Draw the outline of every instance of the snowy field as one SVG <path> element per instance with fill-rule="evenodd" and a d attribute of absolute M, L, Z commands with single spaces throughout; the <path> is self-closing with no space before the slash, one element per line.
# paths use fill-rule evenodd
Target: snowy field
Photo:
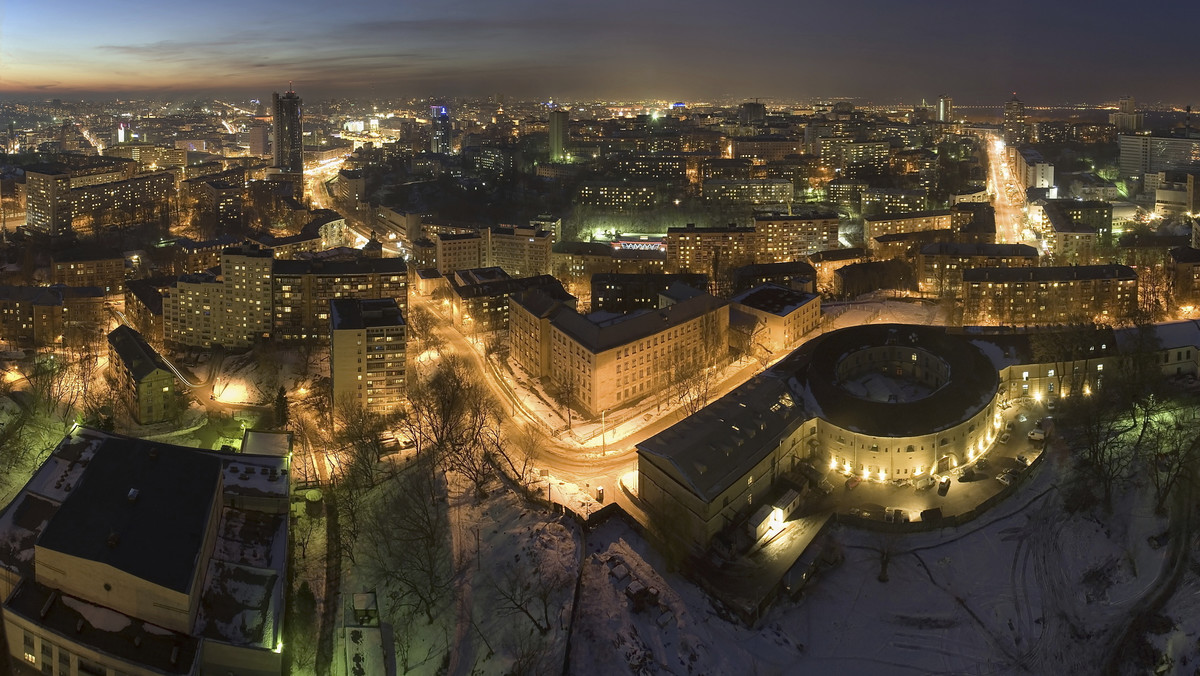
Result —
<path fill-rule="evenodd" d="M 1095 674 L 1108 659 L 1129 612 L 1159 577 L 1168 549 L 1152 549 L 1146 539 L 1167 529 L 1166 519 L 1152 514 L 1152 501 L 1139 492 L 1121 496 L 1110 517 L 1099 510 L 1066 514 L 1059 486 L 1060 470 L 1047 461 L 1040 474 L 1006 502 L 966 527 L 910 536 L 884 535 L 835 526 L 831 535 L 846 557 L 841 566 L 818 574 L 799 601 L 779 601 L 756 630 L 727 619 L 695 585 L 666 570 L 654 551 L 633 532 L 615 520 L 589 535 L 582 594 L 571 661 L 573 674 L 590 674 L 600 664 L 606 673 L 651 674 Z M 1193 572 L 1191 582 L 1167 609 L 1175 615 L 1175 627 L 1156 638 L 1195 664 L 1200 582 Z M 635 613 L 624 592 L 633 579 L 660 590 L 658 606 Z M 887 559 L 887 582 L 879 581 L 884 553 Z M 614 575 L 614 558 L 625 568 Z"/>

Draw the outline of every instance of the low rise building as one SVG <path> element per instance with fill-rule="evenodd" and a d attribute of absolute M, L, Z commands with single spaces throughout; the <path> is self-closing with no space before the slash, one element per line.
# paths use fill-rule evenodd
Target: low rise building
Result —
<path fill-rule="evenodd" d="M 282 640 L 287 581 L 289 490 L 287 458 L 215 452 L 124 437 L 76 426 L 37 470 L 0 517 L 0 539 L 10 544 L 0 551 L 0 596 L 9 663 L 34 674 L 244 674 L 248 676 L 278 676 L 283 670 Z"/>
<path fill-rule="evenodd" d="M 567 293 L 559 280 L 552 276 L 546 275 L 514 279 L 497 267 L 459 271 L 448 278 L 453 320 L 461 326 L 475 332 L 489 332 L 509 329 L 510 315 L 510 296 L 532 289 L 538 289 L 558 300 L 573 306 L 574 298 Z"/>
<path fill-rule="evenodd" d="M 139 423 L 143 425 L 166 421 L 178 412 L 175 377 L 156 350 L 135 330 L 125 325 L 121 325 L 108 334 L 108 360 L 110 371 L 115 382 L 115 395 L 127 412 Z"/>
<path fill-rule="evenodd" d="M 50 284 L 77 287 L 96 287 L 102 289 L 106 295 L 121 295 L 124 291 L 126 269 L 124 256 L 118 252 L 86 251 L 79 248 L 66 251 L 57 251 L 51 254 L 50 271 Z"/>
<path fill-rule="evenodd" d="M 773 284 L 765 284 L 738 294 L 730 299 L 730 331 L 731 343 L 744 354 L 766 357 L 794 348 L 805 335 L 819 328 L 821 319 L 820 296 Z"/>
<path fill-rule="evenodd" d="M 54 346 L 74 342 L 76 334 L 82 335 L 100 331 L 103 314 L 104 291 L 97 287 L 80 287 L 2 286 L 0 290 L 0 339 L 13 348 L 33 348 Z"/>
<path fill-rule="evenodd" d="M 936 210 L 901 213 L 889 213 L 865 216 L 863 220 L 863 236 L 869 247 L 873 246 L 876 239 L 882 236 L 927 231 L 950 231 L 953 227 L 953 212 L 949 210 Z"/>

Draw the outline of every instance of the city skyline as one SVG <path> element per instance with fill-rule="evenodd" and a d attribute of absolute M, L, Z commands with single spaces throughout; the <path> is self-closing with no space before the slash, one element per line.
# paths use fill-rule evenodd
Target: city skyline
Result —
<path fill-rule="evenodd" d="M 1158 44 L 1185 44 L 1189 21 L 1145 22 L 1145 29 L 1115 20 L 1117 3 L 1013 3 L 989 15 L 962 12 L 962 7 L 938 0 L 916 6 L 872 1 L 855 5 L 802 6 L 774 1 L 741 7 L 742 21 L 715 3 L 636 5 L 624 0 L 606 5 L 602 14 L 589 7 L 528 0 L 503 6 L 466 0 L 454 3 L 419 2 L 401 7 L 368 1 L 353 15 L 312 3 L 259 2 L 249 6 L 222 1 L 183 22 L 171 6 L 136 1 L 98 6 L 70 1 L 51 30 L 34 6 L 9 6 L 0 22 L 0 95 L 7 97 L 220 93 L 260 97 L 290 81 L 310 96 L 474 95 L 501 94 L 517 97 L 570 98 L 873 97 L 876 101 L 913 100 L 949 92 L 961 104 L 1001 102 L 1014 89 L 1027 101 L 1109 100 L 1130 93 L 1142 101 L 1188 102 L 1191 92 L 1183 74 L 1167 68 L 1149 69 L 1119 47 L 1152 37 Z"/>

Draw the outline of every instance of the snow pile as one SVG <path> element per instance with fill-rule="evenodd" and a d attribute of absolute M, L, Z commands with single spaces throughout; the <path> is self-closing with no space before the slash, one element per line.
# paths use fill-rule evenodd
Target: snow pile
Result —
<path fill-rule="evenodd" d="M 93 628 L 103 631 L 118 632 L 130 626 L 132 622 L 129 617 L 116 611 L 89 603 L 69 596 L 63 596 L 62 600 L 65 605 L 80 614 Z"/>

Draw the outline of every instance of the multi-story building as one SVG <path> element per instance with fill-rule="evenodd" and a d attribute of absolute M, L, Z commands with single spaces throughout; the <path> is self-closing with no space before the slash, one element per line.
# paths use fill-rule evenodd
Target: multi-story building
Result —
<path fill-rule="evenodd" d="M 173 276 L 130 280 L 126 286 L 123 314 L 130 325 L 153 346 L 160 348 L 164 345 L 163 294 L 178 278 Z"/>
<path fill-rule="evenodd" d="M 139 423 L 144 425 L 165 421 L 177 412 L 175 377 L 158 353 L 138 332 L 126 325 L 121 325 L 108 334 L 108 364 L 115 383 L 115 394 L 127 412 Z"/>
<path fill-rule="evenodd" d="M 1 286 L 0 291 L 0 339 L 12 347 L 31 348 L 60 345 L 65 341 L 70 342 L 73 333 L 99 331 L 102 326 L 104 291 L 96 287 L 65 287 Z"/>
<path fill-rule="evenodd" d="M 1043 207 L 1045 222 L 1043 245 L 1047 254 L 1057 264 L 1090 264 L 1094 258 L 1098 241 L 1097 229 L 1083 222 L 1078 222 L 1068 214 L 1059 201 L 1055 200 L 1046 203 Z"/>
<path fill-rule="evenodd" d="M 1055 186 L 1054 165 L 1046 161 L 1038 151 L 1029 147 L 1008 146 L 1007 151 L 1010 162 L 1013 167 L 1017 181 L 1026 188 L 1051 188 Z"/>
<path fill-rule="evenodd" d="M 709 361 L 719 363 L 728 350 L 729 307 L 726 301 L 698 292 L 657 310 L 630 314 L 595 322 L 566 305 L 546 298 L 545 294 L 535 292 L 511 298 L 510 340 L 514 357 L 533 377 L 544 378 L 590 416 L 652 396 L 664 396 L 672 379 L 672 372 L 688 365 L 707 366 Z"/>
<path fill-rule="evenodd" d="M 792 215 L 777 213 L 759 213 L 754 216 L 753 227 L 758 236 L 758 253 L 756 260 L 761 263 L 771 263 L 797 261 L 812 253 L 838 247 L 839 219 L 835 212 L 820 212 L 803 215 Z"/>
<path fill-rule="evenodd" d="M 829 250 L 810 255 L 807 260 L 816 272 L 816 292 L 824 294 L 834 293 L 837 287 L 836 271 L 845 266 L 868 261 L 870 255 L 863 247 Z"/>
<path fill-rule="evenodd" d="M 978 268 L 963 271 L 964 324 L 979 325 L 1041 325 L 1064 324 L 1082 320 L 1111 324 L 1130 317 L 1137 308 L 1138 294 L 1136 272 L 1127 265 L 1103 265 L 1003 268 Z"/>
<path fill-rule="evenodd" d="M 711 275 L 714 281 L 723 272 L 756 261 L 759 247 L 759 237 L 754 228 L 734 225 L 722 227 L 696 227 L 693 223 L 683 227 L 670 227 L 666 239 L 666 271 L 671 272 L 691 272 Z"/>
<path fill-rule="evenodd" d="M 87 251 L 80 249 L 62 250 L 51 253 L 50 272 L 50 283 L 56 285 L 94 287 L 100 288 L 108 295 L 118 295 L 124 293 L 126 267 L 124 255 L 117 253 L 107 253 L 99 251 Z"/>
<path fill-rule="evenodd" d="M 77 426 L 62 440 L 19 493 L 0 520 L 0 538 L 12 544 L 0 553 L 0 595 L 9 662 L 29 674 L 107 674 L 168 675 L 240 673 L 261 676 L 280 674 L 283 669 L 282 643 L 287 583 L 289 487 L 287 457 L 215 452 L 114 435 Z"/>
<path fill-rule="evenodd" d="M 937 122 L 949 123 L 955 121 L 954 112 L 954 107 L 953 98 L 948 95 L 943 95 L 939 97 L 937 107 Z"/>
<path fill-rule="evenodd" d="M 819 327 L 821 321 L 820 296 L 773 284 L 765 284 L 736 295 L 730 299 L 730 338 L 732 343 L 744 342 L 740 347 L 745 354 L 766 357 L 791 348 L 798 344 L 802 337 Z"/>
<path fill-rule="evenodd" d="M 709 279 L 707 275 L 695 273 L 657 274 L 635 274 L 602 273 L 591 275 L 591 310 L 616 313 L 627 313 L 642 309 L 658 308 L 660 294 L 677 282 L 701 290 L 709 289 Z"/>
<path fill-rule="evenodd" d="M 926 189 L 871 188 L 861 190 L 861 212 L 866 215 L 885 214 L 900 214 L 923 211 L 926 207 Z"/>
<path fill-rule="evenodd" d="M 558 300 L 574 307 L 575 299 L 566 292 L 561 282 L 553 276 L 545 275 L 514 279 L 498 268 L 483 268 L 474 270 L 460 270 L 448 278 L 452 316 L 455 323 L 472 332 L 502 331 L 508 329 L 510 318 L 510 296 L 536 288 Z"/>
<path fill-rule="evenodd" d="M 874 241 L 881 236 L 928 231 L 951 230 L 953 225 L 953 212 L 949 210 L 933 210 L 893 213 L 865 216 L 863 220 L 863 235 L 868 247 L 875 247 Z"/>
<path fill-rule="evenodd" d="M 1007 145 L 1018 145 L 1028 141 L 1028 126 L 1026 122 L 1025 108 L 1023 102 L 1014 95 L 1011 100 L 1005 103 L 1003 114 L 1003 132 L 1004 140 Z"/>
<path fill-rule="evenodd" d="M 452 147 L 452 136 L 453 124 L 446 106 L 431 106 L 430 146 L 429 151 L 434 154 L 450 154 Z"/>
<path fill-rule="evenodd" d="M 961 297 L 963 271 L 971 269 L 982 268 L 1033 267 L 1038 265 L 1037 250 L 1032 246 L 1020 244 L 994 244 L 941 242 L 923 246 L 920 250 L 917 263 L 919 289 L 923 294 L 949 298 Z"/>
<path fill-rule="evenodd" d="M 802 154 L 802 142 L 796 139 L 779 136 L 752 136 L 734 138 L 730 143 L 732 159 L 748 158 L 761 163 L 783 160 L 790 155 Z"/>
<path fill-rule="evenodd" d="M 338 298 L 376 299 L 393 298 L 403 313 L 407 307 L 407 262 L 400 258 L 378 258 L 364 257 L 353 261 L 291 260 L 276 261 L 273 274 L 273 335 L 277 340 L 286 341 L 314 340 L 329 335 L 329 301 Z"/>
<path fill-rule="evenodd" d="M 653 208 L 659 205 L 662 191 L 658 183 L 648 182 L 604 182 L 587 181 L 580 184 L 577 198 L 577 204 L 599 208 L 620 211 L 647 209 Z"/>
<path fill-rule="evenodd" d="M 1125 134 L 1117 135 L 1120 150 L 1119 167 L 1119 174 L 1125 178 L 1136 177 L 1171 169 L 1184 168 L 1200 164 L 1200 138 L 1178 138 L 1174 137 Z"/>
<path fill-rule="evenodd" d="M 890 162 L 890 143 L 882 141 L 866 141 L 862 142 L 851 142 L 841 145 L 842 161 L 844 167 L 861 166 L 869 167 L 881 171 L 887 168 Z"/>
<path fill-rule="evenodd" d="M 448 276 L 457 270 L 478 268 L 483 266 L 487 259 L 487 242 L 480 230 L 467 233 L 455 234 L 438 233 L 434 237 L 437 268 L 442 274 Z"/>
<path fill-rule="evenodd" d="M 272 118 L 274 130 L 273 159 L 274 165 L 285 173 L 302 176 L 304 171 L 303 160 L 303 142 L 302 99 L 293 91 L 288 91 L 281 96 L 277 92 L 273 94 Z"/>
<path fill-rule="evenodd" d="M 1132 96 L 1126 96 L 1119 99 L 1118 111 L 1109 114 L 1109 123 L 1116 127 L 1117 131 L 1122 134 L 1139 132 L 1142 128 L 1144 121 L 1144 114 L 1137 111 L 1135 100 Z"/>
<path fill-rule="evenodd" d="M 175 178 L 169 171 L 137 176 L 129 179 L 79 187 L 71 189 L 71 207 L 73 228 L 98 230 L 107 225 L 155 222 L 164 216 L 167 212 L 175 186 Z"/>
<path fill-rule="evenodd" d="M 273 259 L 270 251 L 252 247 L 231 247 L 221 253 L 220 276 L 204 273 L 183 276 L 163 294 L 163 312 L 164 342 L 169 345 L 210 347 L 214 344 L 229 346 L 246 346 L 270 336 L 272 329 L 272 273 Z"/>
<path fill-rule="evenodd" d="M 1172 275 L 1172 288 L 1175 300 L 1182 306 L 1193 306 L 1200 305 L 1200 250 L 1191 246 L 1184 246 L 1171 249 L 1170 255 L 1173 268 Z"/>
<path fill-rule="evenodd" d="M 786 262 L 753 264 L 736 268 L 732 274 L 732 286 L 731 291 L 735 293 L 751 289 L 764 284 L 773 284 L 808 293 L 813 293 L 816 287 L 816 269 L 804 259 Z"/>
<path fill-rule="evenodd" d="M 703 182 L 703 193 L 706 203 L 714 205 L 777 205 L 791 203 L 794 199 L 794 184 L 788 179 L 710 179 Z"/>
<path fill-rule="evenodd" d="M 244 186 L 226 181 L 204 181 L 200 195 L 199 204 L 200 215 L 203 227 L 207 228 L 216 235 L 232 230 L 236 231 L 241 228 L 243 221 L 243 200 Z"/>
<path fill-rule="evenodd" d="M 568 158 L 569 114 L 566 110 L 556 109 L 549 113 L 548 123 L 550 154 L 550 162 L 555 163 L 566 162 Z"/>
<path fill-rule="evenodd" d="M 26 168 L 26 225 L 35 232 L 52 236 L 59 236 L 69 233 L 72 224 L 71 175 L 68 170 L 48 165 L 39 165 Z"/>
<path fill-rule="evenodd" d="M 349 405 L 363 407 L 370 412 L 384 414 L 396 410 L 403 402 L 405 395 L 406 341 L 406 323 L 396 302 L 391 298 L 369 299 L 337 298 L 330 301 L 330 362 L 332 406 Z"/>
<path fill-rule="evenodd" d="M 534 225 L 529 226 L 498 226 L 484 231 L 487 239 L 487 253 L 486 266 L 500 267 L 514 277 L 528 277 L 550 273 L 553 236 L 549 231 L 537 229 Z"/>

